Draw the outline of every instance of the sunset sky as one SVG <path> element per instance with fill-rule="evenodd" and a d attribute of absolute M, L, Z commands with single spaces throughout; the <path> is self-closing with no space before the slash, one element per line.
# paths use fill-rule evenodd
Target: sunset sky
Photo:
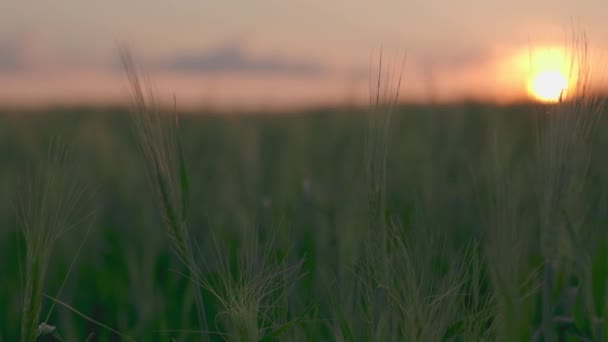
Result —
<path fill-rule="evenodd" d="M 568 1 L 552 0 L 494 2 L 477 0 L 445 1 L 400 0 L 298 1 L 200 1 L 185 0 L 177 1 L 31 1 L 9 0 L 0 2 L 0 105 L 32 105 L 117 102 L 130 98 L 128 84 L 120 63 L 117 44 L 128 44 L 137 64 L 153 83 L 162 99 L 175 95 L 181 105 L 227 108 L 255 108 L 365 102 L 368 91 L 370 57 L 382 47 L 387 62 L 393 61 L 396 72 L 402 55 L 406 56 L 402 98 L 420 101 L 457 100 L 470 97 L 503 102 L 526 96 L 531 70 L 562 58 L 560 69 L 568 63 L 560 51 L 567 51 L 572 30 L 583 29 L 587 34 L 590 51 L 590 64 L 599 85 L 602 78 L 602 56 L 608 45 L 608 2 L 597 0 Z M 530 47 L 538 57 L 536 64 L 530 62 Z"/>

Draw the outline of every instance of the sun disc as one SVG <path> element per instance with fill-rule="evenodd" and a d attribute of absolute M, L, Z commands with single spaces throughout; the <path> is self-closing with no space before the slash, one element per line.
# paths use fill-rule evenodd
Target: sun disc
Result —
<path fill-rule="evenodd" d="M 540 101 L 549 102 L 558 102 L 562 96 L 567 87 L 568 82 L 563 73 L 557 70 L 547 70 L 536 74 L 530 81 L 529 88 L 532 95 Z"/>

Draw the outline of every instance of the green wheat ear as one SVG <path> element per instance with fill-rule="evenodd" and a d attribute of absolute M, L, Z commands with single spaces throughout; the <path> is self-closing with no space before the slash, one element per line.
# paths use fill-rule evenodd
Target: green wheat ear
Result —
<path fill-rule="evenodd" d="M 25 269 L 23 311 L 21 326 L 21 341 L 33 341 L 42 336 L 51 335 L 57 340 L 62 340 L 55 327 L 48 322 L 55 305 L 51 305 L 46 316 L 42 322 L 40 317 L 42 306 L 44 284 L 53 249 L 57 240 L 73 228 L 82 224 L 93 215 L 94 211 L 84 216 L 83 220 L 75 221 L 77 209 L 85 197 L 86 189 L 76 181 L 72 174 L 77 165 L 70 163 L 68 149 L 59 139 L 52 139 L 49 144 L 46 160 L 40 165 L 36 165 L 33 174 L 26 178 L 26 188 L 22 202 L 18 212 L 19 222 L 25 245 Z M 67 280 L 73 269 L 74 263 L 88 236 L 89 228 L 77 249 L 76 254 L 58 291 L 58 295 L 62 292 Z"/>
<path fill-rule="evenodd" d="M 83 192 L 68 175 L 68 152 L 64 145 L 57 139 L 52 139 L 49 144 L 47 157 L 43 165 L 36 165 L 33 175 L 26 180 L 25 194 L 18 214 L 21 231 L 25 245 L 25 271 L 23 309 L 21 328 L 21 341 L 35 341 L 38 335 L 49 331 L 50 326 L 39 324 L 42 301 L 42 293 L 49 262 L 55 242 L 72 227 L 71 220 L 78 204 L 82 198 Z"/>
<path fill-rule="evenodd" d="M 189 182 L 180 140 L 177 131 L 179 123 L 177 111 L 175 107 L 175 121 L 169 120 L 154 105 L 154 95 L 151 91 L 148 96 L 144 96 L 144 89 L 138 72 L 128 49 L 122 46 L 121 55 L 123 65 L 132 89 L 136 106 L 133 111 L 133 117 L 139 144 L 147 163 L 149 177 L 156 193 L 164 222 L 176 256 L 182 261 L 189 271 L 193 284 L 195 296 L 195 301 L 199 323 L 202 329 L 201 336 L 202 340 L 207 340 L 208 326 L 202 295 L 194 279 L 200 277 L 200 270 L 194 254 L 195 243 L 192 239 L 186 223 L 187 211 L 189 199 Z"/>

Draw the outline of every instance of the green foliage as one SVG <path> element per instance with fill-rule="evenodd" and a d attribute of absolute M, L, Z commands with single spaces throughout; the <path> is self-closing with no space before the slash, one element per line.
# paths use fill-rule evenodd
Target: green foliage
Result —
<path fill-rule="evenodd" d="M 0 117 L 0 188 L 0 238 L 0 268 L 4 274 L 0 287 L 0 339 L 15 341 L 23 335 L 19 330 L 48 333 L 45 338 L 72 340 L 114 340 L 121 334 L 139 340 L 187 341 L 205 339 L 214 340 L 462 341 L 481 340 L 528 340 L 550 336 L 567 341 L 605 339 L 608 272 L 606 187 L 608 164 L 602 153 L 608 146 L 608 122 L 598 114 L 593 130 L 579 121 L 549 122 L 566 116 L 531 115 L 535 109 L 526 105 L 498 107 L 467 103 L 456 106 L 394 107 L 389 119 L 352 109 L 283 115 L 213 116 L 182 115 L 179 122 L 160 113 L 135 120 L 135 133 L 129 112 L 76 109 L 28 115 L 6 113 Z M 13 203 L 28 164 L 39 161 L 47 165 L 49 137 L 59 134 L 70 138 L 71 155 L 82 159 L 78 176 L 93 185 L 96 214 L 84 248 L 74 262 L 83 234 L 79 223 L 85 216 L 66 209 L 84 207 L 70 172 L 47 190 L 32 185 L 34 215 L 17 217 Z M 577 122 L 587 136 L 551 144 Z M 32 222 L 52 230 L 23 231 L 24 222 Z M 28 267 L 43 277 L 20 284 L 20 278 L 27 279 Z M 51 251 L 26 254 L 53 241 Z M 32 319 L 21 319 L 23 308 Z M 559 111 L 573 110 L 564 103 Z M 204 306 L 197 307 L 197 292 Z M 20 260 L 24 268 L 24 277 L 20 276 Z M 24 221 L 24 217 L 48 218 Z"/>
<path fill-rule="evenodd" d="M 597 318 L 603 318 L 606 304 L 606 292 L 608 289 L 608 247 L 605 242 L 605 238 L 600 241 L 600 245 L 596 250 L 595 254 L 592 261 L 592 273 L 591 277 L 593 304 L 593 312 Z"/>

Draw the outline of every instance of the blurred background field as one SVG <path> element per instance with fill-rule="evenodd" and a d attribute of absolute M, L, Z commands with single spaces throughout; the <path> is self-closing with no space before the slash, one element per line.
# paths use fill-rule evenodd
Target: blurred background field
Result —
<path fill-rule="evenodd" d="M 0 2 L 0 341 L 193 341 L 608 341 L 608 165 L 604 154 L 607 144 L 605 57 L 608 50 L 607 2 L 538 0 L 533 2 L 325 1 L 135 1 L 113 4 L 59 0 L 51 2 Z"/>
<path fill-rule="evenodd" d="M 277 267 L 276 288 L 261 298 L 252 320 L 259 339 L 300 340 L 524 340 L 550 333 L 565 338 L 598 340 L 608 332 L 605 314 L 606 243 L 608 166 L 604 153 L 608 147 L 608 121 L 601 115 L 592 132 L 582 137 L 550 140 L 555 121 L 565 120 L 553 111 L 573 111 L 569 104 L 496 106 L 471 102 L 454 105 L 402 106 L 394 112 L 390 125 L 386 163 L 386 202 L 377 222 L 372 219 L 365 149 L 371 126 L 367 111 L 356 109 L 332 109 L 277 115 L 180 115 L 177 130 L 189 178 L 189 203 L 188 228 L 197 244 L 197 263 L 214 285 L 223 272 L 241 274 L 246 289 L 248 269 L 265 275 L 264 261 Z M 4 111 L 0 117 L 0 267 L 3 276 L 0 285 L 0 340 L 13 341 L 20 337 L 24 245 L 16 213 L 36 170 L 44 172 L 51 139 L 58 136 L 69 148 L 72 167 L 64 169 L 68 182 L 84 191 L 70 220 L 75 225 L 57 241 L 50 258 L 43 292 L 64 302 L 93 319 L 138 340 L 200 340 L 193 289 L 185 267 L 172 251 L 130 114 L 122 109 L 71 108 L 34 112 Z M 56 305 L 47 321 L 66 341 L 119 339 L 115 334 L 83 318 L 61 305 Z M 248 340 L 254 335 L 242 333 L 231 310 L 205 287 L 201 288 L 211 339 Z M 40 321 L 44 321 L 53 301 L 44 297 Z M 57 294 L 72 261 L 76 261 L 61 293 Z M 290 321 L 295 321 L 275 336 L 268 333 Z M 559 199 L 547 209 L 545 205 L 552 196 Z M 231 257 L 226 270 L 221 268 L 224 257 Z"/>

